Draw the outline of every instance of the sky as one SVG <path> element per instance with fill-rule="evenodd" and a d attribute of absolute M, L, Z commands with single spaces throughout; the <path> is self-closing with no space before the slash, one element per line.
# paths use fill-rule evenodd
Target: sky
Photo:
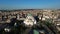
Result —
<path fill-rule="evenodd" d="M 0 9 L 60 9 L 60 0 L 0 0 Z"/>

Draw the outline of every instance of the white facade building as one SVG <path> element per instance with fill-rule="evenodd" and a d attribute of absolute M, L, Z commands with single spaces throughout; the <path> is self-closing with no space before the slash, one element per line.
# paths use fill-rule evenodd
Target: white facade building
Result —
<path fill-rule="evenodd" d="M 33 16 L 29 16 L 29 14 L 24 21 L 25 25 L 30 26 L 34 26 L 32 25 L 36 24 L 36 21 Z"/>

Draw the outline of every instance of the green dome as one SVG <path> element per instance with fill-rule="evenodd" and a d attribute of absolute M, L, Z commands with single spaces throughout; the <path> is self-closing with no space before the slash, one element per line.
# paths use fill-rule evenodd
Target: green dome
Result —
<path fill-rule="evenodd" d="M 28 16 L 32 16 L 32 14 L 28 14 Z"/>

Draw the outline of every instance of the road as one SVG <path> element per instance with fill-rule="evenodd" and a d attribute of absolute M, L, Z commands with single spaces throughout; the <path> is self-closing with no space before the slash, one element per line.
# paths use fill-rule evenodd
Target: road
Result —
<path fill-rule="evenodd" d="M 54 34 L 45 24 L 41 23 L 42 26 L 48 34 Z"/>
<path fill-rule="evenodd" d="M 33 28 L 27 28 L 23 34 L 28 34 L 31 30 Z"/>

